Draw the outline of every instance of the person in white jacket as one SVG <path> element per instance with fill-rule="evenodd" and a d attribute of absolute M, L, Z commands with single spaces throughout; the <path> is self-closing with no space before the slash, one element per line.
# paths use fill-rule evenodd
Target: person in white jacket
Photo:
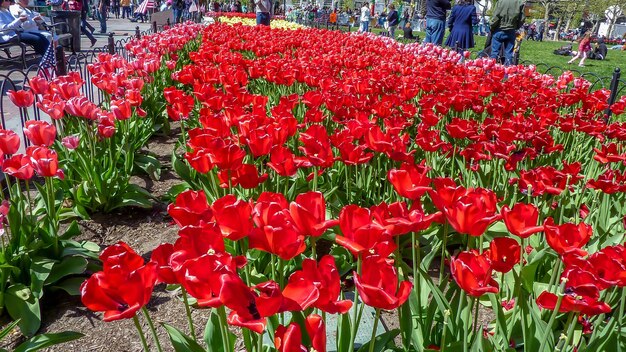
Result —
<path fill-rule="evenodd" d="M 0 0 L 0 30 L 7 30 L 0 32 L 0 42 L 6 42 L 11 40 L 17 36 L 17 31 L 20 31 L 20 37 L 22 42 L 32 45 L 36 53 L 43 56 L 50 45 L 50 41 L 45 36 L 40 33 L 23 31 L 22 25 L 29 20 L 27 14 L 22 14 L 16 18 L 12 15 L 9 9 L 11 2 L 10 0 Z"/>
<path fill-rule="evenodd" d="M 368 32 L 369 30 L 369 23 L 371 18 L 371 14 L 370 10 L 369 5 L 366 1 L 361 9 L 360 24 L 359 32 Z"/>
<path fill-rule="evenodd" d="M 40 29 L 40 26 L 44 23 L 44 19 L 39 13 L 35 12 L 28 8 L 28 0 L 18 0 L 17 3 L 10 6 L 9 10 L 13 16 L 13 17 L 18 18 L 23 14 L 27 15 L 28 20 L 22 23 L 21 27 L 24 31 L 29 32 L 34 32 L 39 33 L 43 35 L 50 41 L 53 39 L 52 34 L 48 31 Z"/>

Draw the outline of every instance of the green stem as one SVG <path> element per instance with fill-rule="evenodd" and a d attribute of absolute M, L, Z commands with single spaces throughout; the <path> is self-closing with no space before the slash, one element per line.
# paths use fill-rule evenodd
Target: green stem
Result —
<path fill-rule="evenodd" d="M 445 270 L 444 271 L 446 254 L 447 248 L 446 250 L 447 243 L 448 225 L 447 221 L 446 221 L 443 228 L 443 239 L 441 255 L 439 272 L 439 283 L 443 282 L 443 278 Z"/>
<path fill-rule="evenodd" d="M 262 334 L 258 334 L 257 345 L 257 352 L 262 352 L 263 348 L 263 334 L 261 333 Z"/>
<path fill-rule="evenodd" d="M 413 279 L 414 283 L 413 288 L 415 292 L 417 297 L 418 322 L 421 326 L 422 320 L 421 292 L 421 276 L 420 272 L 421 264 L 421 253 L 419 245 L 419 241 L 417 239 L 417 234 L 414 232 L 411 233 L 412 249 L 413 273 Z"/>
<path fill-rule="evenodd" d="M 375 318 L 371 338 L 369 344 L 369 352 L 373 352 L 375 344 L 376 332 L 380 318 L 380 309 L 376 308 Z"/>
<path fill-rule="evenodd" d="M 468 336 L 469 332 L 473 327 L 470 326 L 468 329 L 468 327 L 464 327 L 463 336 L 463 350 L 464 352 L 468 352 L 469 347 L 470 343 L 468 341 Z M 467 322 L 470 321 L 472 308 L 476 302 L 476 298 L 471 298 L 470 301 L 470 306 L 468 310 L 467 309 L 466 317 L 465 321 Z"/>
<path fill-rule="evenodd" d="M 138 319 L 136 315 L 134 316 L 133 317 L 133 321 L 137 330 L 139 333 L 143 348 L 143 349 L 145 352 L 149 352 L 149 350 L 146 339 Z"/>
<path fill-rule="evenodd" d="M 354 292 L 353 311 L 353 316 L 351 328 L 351 335 L 349 343 L 349 347 L 347 351 L 354 352 L 354 344 L 356 336 L 358 325 L 357 317 L 359 300 L 358 301 L 359 295 L 355 286 Z M 357 261 L 357 269 L 356 273 L 360 274 L 361 266 L 361 258 L 358 254 Z"/>
<path fill-rule="evenodd" d="M 558 351 L 562 350 L 567 346 L 569 345 L 573 336 L 574 329 L 577 324 L 577 320 L 578 314 L 574 312 L 570 312 L 570 316 L 566 325 L 564 329 L 565 330 L 567 335 L 565 340 L 564 345 L 559 348 L 557 348 Z"/>
<path fill-rule="evenodd" d="M 187 318 L 190 330 L 191 335 L 194 341 L 197 341 L 197 339 L 194 325 L 192 317 L 187 293 L 184 287 L 181 284 L 181 290 Z"/>
<path fill-rule="evenodd" d="M 225 308 L 223 305 L 217 308 L 217 309 L 219 321 L 221 337 L 222 337 L 223 347 L 225 352 L 229 352 L 231 351 L 230 344 L 230 339 L 229 337 L 227 321 Z"/>
<path fill-rule="evenodd" d="M 563 299 L 564 298 L 563 294 L 565 287 L 566 280 L 563 280 L 559 289 L 557 293 L 558 298 L 554 309 L 551 315 L 547 326 L 544 333 L 540 347 L 538 351 L 543 352 L 549 336 L 552 332 L 552 327 L 557 316 Z"/>
<path fill-rule="evenodd" d="M 156 331 L 155 327 L 151 318 L 148 311 L 145 306 L 143 307 L 142 308 L 142 312 L 147 321 L 153 337 L 155 341 L 157 348 L 158 351 L 161 352 L 163 351 Z"/>
<path fill-rule="evenodd" d="M 620 302 L 620 306 L 618 316 L 618 327 L 617 331 L 622 331 L 623 321 L 623 315 L 625 307 L 626 295 L 626 287 L 624 287 L 623 289 L 622 287 L 622 292 Z M 618 334 L 618 342 L 617 346 L 618 352 L 622 352 L 621 343 L 621 334 Z"/>
<path fill-rule="evenodd" d="M 310 236 L 310 241 L 312 253 L 312 259 L 315 260 L 316 260 L 316 244 L 317 238 L 314 236 Z"/>

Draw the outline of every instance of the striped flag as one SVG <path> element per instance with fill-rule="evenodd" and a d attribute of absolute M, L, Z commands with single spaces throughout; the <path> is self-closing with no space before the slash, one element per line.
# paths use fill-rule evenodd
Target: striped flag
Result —
<path fill-rule="evenodd" d="M 38 72 L 38 76 L 42 77 L 48 80 L 50 80 L 55 76 L 56 62 L 55 52 L 53 42 L 51 41 L 49 46 L 42 58 L 42 59 L 39 65 Z"/>

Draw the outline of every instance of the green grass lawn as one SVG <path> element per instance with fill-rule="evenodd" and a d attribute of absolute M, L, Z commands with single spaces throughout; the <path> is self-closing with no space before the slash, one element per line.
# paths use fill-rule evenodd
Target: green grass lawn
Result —
<path fill-rule="evenodd" d="M 590 81 L 594 82 L 593 74 L 603 79 L 602 85 L 608 88 L 611 77 L 615 68 L 626 69 L 626 51 L 618 50 L 609 50 L 606 60 L 585 60 L 585 67 L 577 67 L 578 59 L 575 64 L 569 65 L 567 63 L 571 57 L 556 55 L 552 52 L 570 42 L 560 41 L 545 41 L 541 42 L 529 41 L 524 40 L 521 45 L 520 58 L 520 63 L 537 65 L 538 71 L 558 76 L 565 70 L 571 70 L 581 75 L 585 75 Z M 480 36 L 475 36 L 476 47 L 471 50 L 476 53 L 484 48 L 486 37 Z M 425 32 L 415 32 L 414 35 L 419 35 L 420 39 L 425 38 Z M 381 29 L 375 28 L 373 33 L 380 33 Z M 578 47 L 578 43 L 572 43 L 575 51 Z M 626 72 L 622 72 L 622 77 L 626 82 Z M 446 37 L 449 33 L 450 32 L 446 32 Z M 608 45 L 609 48 L 613 45 Z"/>

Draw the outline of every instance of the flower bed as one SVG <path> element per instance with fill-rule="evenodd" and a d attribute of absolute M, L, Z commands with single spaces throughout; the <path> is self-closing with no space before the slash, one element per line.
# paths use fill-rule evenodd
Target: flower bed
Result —
<path fill-rule="evenodd" d="M 626 99 L 608 107 L 608 91 L 588 92 L 589 82 L 566 73 L 558 78 L 537 73 L 533 67 L 503 67 L 482 59 L 458 64 L 459 54 L 431 46 L 401 45 L 388 38 L 317 30 L 281 31 L 265 27 L 213 24 L 201 30 L 202 39 L 163 59 L 166 63 L 135 111 L 144 110 L 153 124 L 163 112 L 181 124 L 180 144 L 172 157 L 172 167 L 184 182 L 170 192 L 178 195 L 167 210 L 179 230 L 177 241 L 155 247 L 148 262 L 124 243 L 113 244 L 99 255 L 104 267 L 81 286 L 82 302 L 90 309 L 104 312 L 105 321 L 133 318 L 146 350 L 148 346 L 136 313 L 141 311 L 157 342 L 157 330 L 145 309 L 156 283 L 178 291 L 188 314 L 189 328 L 162 324 L 176 350 L 234 350 L 233 326 L 243 328 L 239 337 L 248 351 L 262 351 L 264 333 L 279 351 L 307 350 L 326 351 L 328 334 L 336 336 L 336 351 L 351 351 L 364 305 L 374 307 L 377 319 L 382 310 L 396 310 L 399 328 L 385 332 L 361 349 L 383 351 L 399 339 L 402 350 L 502 350 L 510 347 L 536 351 L 556 349 L 602 350 L 622 343 L 621 335 L 626 267 L 624 244 L 624 126 L 620 118 Z M 212 308 L 203 340 L 194 328 L 192 309 Z M 142 122 L 130 127 L 118 119 L 122 145 L 141 139 Z M 337 331 L 327 331 L 325 321 L 337 313 Z M 478 327 L 478 311 L 488 311 L 491 321 Z M 67 156 L 66 174 L 80 161 Z M 100 89 L 118 98 L 118 91 L 105 84 Z M 342 292 L 355 289 L 354 300 L 346 300 Z M 606 109 L 613 111 L 615 120 L 606 122 Z M 69 193 L 74 195 L 81 186 L 71 185 Z M 119 161 L 110 170 L 129 164 Z M 161 92 L 166 104 L 157 105 Z M 89 144 L 107 141 L 96 137 Z M 145 50 L 136 45 L 135 56 Z"/>

